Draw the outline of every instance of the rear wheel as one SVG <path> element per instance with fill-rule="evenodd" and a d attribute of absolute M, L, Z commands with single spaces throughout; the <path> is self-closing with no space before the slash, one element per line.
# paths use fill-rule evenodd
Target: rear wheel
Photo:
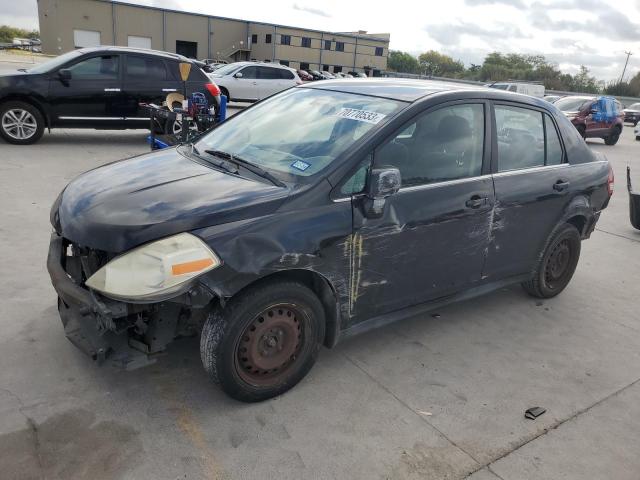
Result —
<path fill-rule="evenodd" d="M 41 138 L 44 131 L 44 118 L 38 109 L 29 103 L 18 101 L 12 101 L 4 103 L 0 107 L 0 134 L 8 143 L 23 145 L 32 144 Z"/>
<path fill-rule="evenodd" d="M 615 145 L 618 141 L 621 133 L 621 129 L 619 127 L 615 127 L 612 132 L 609 136 L 604 138 L 605 144 L 611 146 Z"/>
<path fill-rule="evenodd" d="M 210 313 L 203 328 L 200 347 L 201 357 L 205 370 L 226 393 L 237 400 L 250 402 L 261 401 L 284 393 L 300 381 L 314 364 L 324 337 L 325 323 L 323 307 L 315 294 L 305 286 L 296 282 L 281 281 L 252 288 L 229 302 L 223 311 Z"/>
<path fill-rule="evenodd" d="M 567 223 L 560 226 L 552 235 L 536 267 L 533 277 L 528 281 L 522 283 L 523 288 L 531 295 L 538 298 L 550 298 L 556 296 L 567 286 L 575 271 L 580 256 L 581 242 L 580 234 L 575 226 Z"/>
<path fill-rule="evenodd" d="M 229 90 L 224 87 L 220 87 L 221 94 L 226 96 L 227 97 L 227 101 L 230 101 Z"/>

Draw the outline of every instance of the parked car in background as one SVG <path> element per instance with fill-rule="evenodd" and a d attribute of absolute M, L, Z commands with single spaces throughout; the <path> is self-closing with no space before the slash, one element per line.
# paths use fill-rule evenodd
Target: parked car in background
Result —
<path fill-rule="evenodd" d="M 538 84 L 519 82 L 494 82 L 494 83 L 487 85 L 491 88 L 499 89 L 531 96 L 542 98 L 545 96 L 545 89 L 544 85 Z"/>
<path fill-rule="evenodd" d="M 324 79 L 335 79 L 336 77 L 335 75 L 325 70 L 324 69 L 321 73 Z"/>
<path fill-rule="evenodd" d="M 628 107 L 623 109 L 624 115 L 624 121 L 631 123 L 635 126 L 640 122 L 640 103 L 634 103 Z"/>
<path fill-rule="evenodd" d="M 563 97 L 564 96 L 558 95 L 545 95 L 544 98 L 544 100 L 549 101 L 547 102 L 553 103 L 559 99 Z"/>
<path fill-rule="evenodd" d="M 351 72 L 347 72 L 355 78 L 368 78 L 366 74 L 364 72 L 360 72 L 350 71 Z"/>
<path fill-rule="evenodd" d="M 324 75 L 320 72 L 316 70 L 310 70 L 307 72 L 311 75 L 312 75 L 314 81 L 320 80 L 324 80 L 325 79 Z"/>
<path fill-rule="evenodd" d="M 556 101 L 554 105 L 566 115 L 576 128 L 583 138 L 602 138 L 607 145 L 616 145 L 623 128 L 624 115 L 621 103 L 614 98 L 607 96 L 567 96 Z"/>
<path fill-rule="evenodd" d="M 179 63 L 189 62 L 192 66 L 186 85 L 187 95 L 199 91 L 206 96 L 209 104 L 217 109 L 220 101 L 220 90 L 192 60 L 177 54 L 125 47 L 97 47 L 79 49 L 66 53 L 25 71 L 0 75 L 0 135 L 8 142 L 16 144 L 30 144 L 36 142 L 47 128 L 140 129 L 149 129 L 149 111 L 139 103 L 152 103 L 160 105 L 170 92 L 183 92 L 183 83 L 180 76 Z"/>
<path fill-rule="evenodd" d="M 314 79 L 313 75 L 304 70 L 299 70 L 301 69 L 297 70 L 296 71 L 296 72 L 302 81 L 313 81 Z"/>
<path fill-rule="evenodd" d="M 301 84 L 302 81 L 294 69 L 276 63 L 258 62 L 249 61 L 232 63 L 219 68 L 208 76 L 220 87 L 222 92 L 230 101 L 247 101 L 251 102 L 260 100 L 276 93 Z"/>
<path fill-rule="evenodd" d="M 371 79 L 365 82 L 341 80 L 308 83 L 273 96 L 230 118 L 191 144 L 98 167 L 74 179 L 60 194 L 51 209 L 52 232 L 47 266 L 59 300 L 57 306 L 68 338 L 97 361 L 139 365 L 142 359 L 153 360 L 177 336 L 200 331 L 200 354 L 206 373 L 231 396 L 242 401 L 259 401 L 282 394 L 301 380 L 313 366 L 322 345 L 329 347 L 355 334 L 519 282 L 529 294 L 540 299 L 554 297 L 567 287 L 579 261 L 581 241 L 589 238 L 613 191 L 613 173 L 605 157 L 587 146 L 564 115 L 547 102 L 526 96 L 436 82 Z"/>

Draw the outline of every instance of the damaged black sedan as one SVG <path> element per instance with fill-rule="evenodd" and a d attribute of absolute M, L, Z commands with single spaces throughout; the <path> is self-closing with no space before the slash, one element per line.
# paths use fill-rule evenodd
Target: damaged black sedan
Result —
<path fill-rule="evenodd" d="M 367 79 L 330 81 L 293 88 L 246 109 L 193 143 L 106 165 L 79 176 L 64 189 L 51 210 L 53 232 L 47 261 L 65 331 L 70 340 L 97 361 L 133 368 L 150 362 L 177 336 L 200 334 L 200 354 L 207 373 L 233 398 L 256 402 L 283 393 L 302 379 L 312 366 L 322 345 L 330 347 L 352 334 L 517 282 L 533 296 L 549 299 L 566 288 L 578 263 L 581 240 L 588 238 L 613 191 L 613 175 L 607 160 L 591 151 L 564 115 L 548 102 L 512 93 L 429 82 Z"/>

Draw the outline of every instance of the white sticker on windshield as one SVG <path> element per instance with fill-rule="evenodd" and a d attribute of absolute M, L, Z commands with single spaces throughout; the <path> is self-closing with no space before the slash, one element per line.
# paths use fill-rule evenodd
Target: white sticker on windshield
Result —
<path fill-rule="evenodd" d="M 359 121 L 373 124 L 377 124 L 387 116 L 380 113 L 361 110 L 349 108 L 343 108 L 334 115 L 340 117 Z"/>

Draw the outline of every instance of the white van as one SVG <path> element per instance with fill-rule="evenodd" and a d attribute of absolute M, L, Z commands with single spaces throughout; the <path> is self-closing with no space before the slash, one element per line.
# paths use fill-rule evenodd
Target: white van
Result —
<path fill-rule="evenodd" d="M 540 98 L 544 98 L 545 90 L 544 85 L 538 84 L 525 83 L 517 82 L 495 82 L 497 83 L 487 84 L 491 88 L 495 88 L 523 94 L 531 96 Z"/>

